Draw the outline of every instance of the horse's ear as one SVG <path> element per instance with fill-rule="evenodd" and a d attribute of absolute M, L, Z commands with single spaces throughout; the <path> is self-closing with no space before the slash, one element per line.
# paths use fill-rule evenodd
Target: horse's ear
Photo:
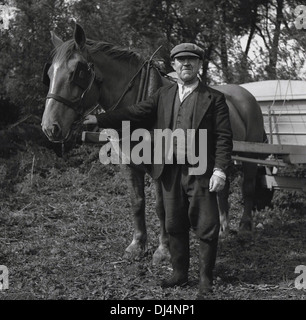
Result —
<path fill-rule="evenodd" d="M 51 33 L 51 40 L 55 48 L 60 46 L 61 44 L 62 46 L 63 40 L 61 40 L 53 31 L 49 32 Z"/>
<path fill-rule="evenodd" d="M 82 50 L 85 46 L 86 42 L 86 37 L 85 33 L 83 29 L 80 25 L 76 23 L 75 25 L 74 34 L 74 38 L 75 42 L 79 48 L 80 49 Z"/>

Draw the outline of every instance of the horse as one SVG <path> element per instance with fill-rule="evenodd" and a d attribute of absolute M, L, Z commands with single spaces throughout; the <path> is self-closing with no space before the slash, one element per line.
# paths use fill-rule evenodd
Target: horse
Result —
<path fill-rule="evenodd" d="M 154 65 L 133 51 L 121 48 L 106 42 L 87 39 L 84 29 L 76 22 L 72 39 L 65 41 L 61 40 L 55 33 L 51 31 L 51 40 L 54 46 L 49 63 L 45 65 L 43 76 L 44 83 L 49 86 L 42 118 L 42 130 L 50 141 L 63 143 L 70 137 L 72 132 L 81 124 L 85 114 L 89 114 L 97 103 L 103 107 L 105 111 L 122 108 L 135 103 L 149 96 L 159 88 L 169 82 Z M 224 93 L 229 109 L 234 140 L 257 142 L 262 142 L 264 134 L 263 118 L 260 107 L 253 96 L 245 89 L 237 85 L 222 85 L 214 88 Z M 145 206 L 144 179 L 146 174 L 150 173 L 150 169 L 141 165 L 132 165 L 121 165 L 131 194 L 131 201 L 134 218 L 134 231 L 132 241 L 125 250 L 125 254 L 132 257 L 140 257 L 147 249 L 147 234 L 145 216 Z M 243 163 L 243 172 L 242 191 L 244 202 L 244 209 L 240 224 L 240 230 L 251 231 L 252 223 L 252 211 L 255 189 L 257 165 L 253 163 Z M 160 224 L 159 244 L 153 255 L 153 264 L 169 258 L 169 246 L 168 237 L 165 227 L 165 217 L 160 182 L 154 180 L 156 193 L 156 211 Z M 220 216 L 221 231 L 226 232 L 228 228 L 228 211 L 229 182 L 223 190 L 217 194 Z M 143 80 L 143 74 L 149 75 Z"/>

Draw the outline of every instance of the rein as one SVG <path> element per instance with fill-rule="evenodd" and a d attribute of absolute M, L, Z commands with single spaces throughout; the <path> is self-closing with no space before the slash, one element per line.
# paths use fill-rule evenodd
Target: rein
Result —
<path fill-rule="evenodd" d="M 152 61 L 157 52 L 161 49 L 161 45 L 152 55 L 149 60 L 145 60 L 141 66 L 129 82 L 127 86 L 118 100 L 109 110 L 112 111 L 116 109 L 125 96 L 132 86 L 136 78 L 140 73 L 146 65 L 147 65 L 145 77 L 141 79 L 140 87 L 140 91 L 138 94 L 137 102 L 138 102 L 144 99 L 145 93 L 147 86 L 148 81 L 150 72 L 150 69 L 152 65 Z M 142 81 L 144 81 L 144 86 L 142 82 Z M 141 97 L 141 99 L 138 98 Z"/>

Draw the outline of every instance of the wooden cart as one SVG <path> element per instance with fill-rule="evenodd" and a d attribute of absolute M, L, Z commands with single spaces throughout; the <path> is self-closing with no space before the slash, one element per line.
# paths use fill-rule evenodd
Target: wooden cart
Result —
<path fill-rule="evenodd" d="M 267 173 L 263 178 L 263 184 L 270 189 L 289 189 L 306 191 L 306 179 L 302 177 L 279 176 L 277 168 L 281 167 L 292 168 L 305 165 L 306 161 L 306 81 L 290 80 L 269 80 L 242 84 L 241 86 L 248 90 L 255 97 L 261 108 L 263 114 L 265 130 L 268 138 L 267 144 L 256 143 L 234 142 L 234 152 L 244 153 L 249 152 L 254 153 L 254 158 L 246 158 L 233 156 L 234 159 L 242 161 L 254 161 L 260 165 L 264 165 Z M 258 157 L 266 156 L 265 160 L 255 159 Z"/>

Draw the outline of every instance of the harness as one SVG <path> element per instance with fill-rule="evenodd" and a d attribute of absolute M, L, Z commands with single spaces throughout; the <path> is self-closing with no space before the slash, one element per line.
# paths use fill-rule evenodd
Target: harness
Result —
<path fill-rule="evenodd" d="M 74 110 L 80 117 L 71 125 L 74 127 L 74 131 L 82 125 L 84 118 L 98 108 L 99 104 L 96 105 L 85 113 L 82 106 L 83 100 L 85 96 L 90 90 L 95 80 L 101 81 L 96 75 L 94 68 L 94 64 L 91 62 L 78 62 L 78 63 L 72 77 L 71 81 L 83 89 L 83 91 L 79 98 L 71 100 L 65 98 L 57 94 L 52 93 L 48 93 L 46 99 L 53 99 L 61 103 Z M 146 91 L 148 86 L 150 71 L 155 54 L 159 51 L 162 46 L 160 46 L 152 55 L 149 59 L 144 61 L 141 66 L 136 72 L 131 79 L 123 92 L 115 104 L 108 109 L 111 110 L 115 110 L 122 101 L 126 94 L 132 87 L 137 76 L 141 73 L 141 79 L 136 103 L 137 103 L 145 99 Z M 50 84 L 50 79 L 48 75 L 48 71 L 52 64 L 53 63 L 47 62 L 44 67 L 42 81 L 48 88 Z M 58 142 L 58 143 L 62 143 L 62 149 L 63 151 L 65 141 L 69 139 L 70 135 L 69 136 Z"/>
<path fill-rule="evenodd" d="M 75 111 L 78 115 L 82 116 L 84 111 L 80 107 L 86 94 L 91 88 L 96 78 L 96 76 L 93 63 L 78 62 L 73 74 L 71 81 L 78 86 L 83 89 L 83 91 L 80 97 L 72 100 L 69 100 L 57 94 L 52 93 L 48 93 L 46 99 L 53 99 L 64 104 Z M 51 62 L 47 62 L 44 67 L 43 74 L 43 80 L 42 78 L 44 84 L 49 87 L 50 83 L 50 80 L 48 75 L 48 71 L 51 66 Z"/>

